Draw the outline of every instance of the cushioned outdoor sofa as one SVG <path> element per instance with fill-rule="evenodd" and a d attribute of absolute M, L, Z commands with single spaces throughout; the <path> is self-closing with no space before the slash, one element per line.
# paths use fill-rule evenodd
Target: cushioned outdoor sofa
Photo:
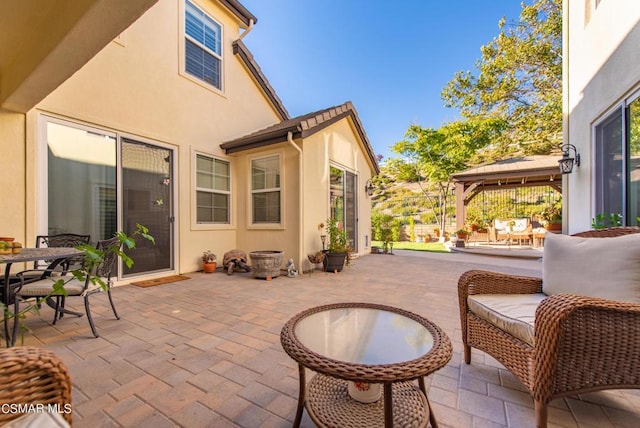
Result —
<path fill-rule="evenodd" d="M 542 278 L 519 276 L 476 270 L 466 272 L 459 279 L 458 290 L 465 363 L 471 363 L 471 347 L 485 351 L 500 362 L 524 384 L 534 399 L 536 426 L 547 427 L 547 405 L 554 398 L 605 389 L 640 388 L 640 233 L 640 229 L 624 227 L 589 231 L 572 236 L 548 234 L 544 249 Z"/>
<path fill-rule="evenodd" d="M 504 241 L 509 243 L 513 240 L 518 240 L 520 244 L 523 240 L 528 241 L 532 241 L 532 226 L 528 218 L 517 218 L 513 219 L 505 220 L 494 219 L 493 228 L 495 234 L 494 239 L 496 241 Z"/>

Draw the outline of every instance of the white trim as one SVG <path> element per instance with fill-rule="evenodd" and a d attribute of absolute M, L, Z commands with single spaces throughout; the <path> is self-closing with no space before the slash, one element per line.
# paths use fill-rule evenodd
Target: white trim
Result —
<path fill-rule="evenodd" d="M 274 151 L 263 152 L 247 157 L 247 205 L 246 219 L 247 229 L 253 230 L 266 229 L 285 229 L 285 217 L 286 211 L 284 203 L 285 199 L 285 153 L 283 149 L 273 150 Z M 279 167 L 280 185 L 278 189 L 280 193 L 280 223 L 253 223 L 253 200 L 252 177 L 252 161 L 277 156 L 279 161 Z"/>
<path fill-rule="evenodd" d="M 235 213 L 234 176 L 234 163 L 228 158 L 199 149 L 192 147 L 190 151 L 191 159 L 190 158 L 191 166 L 190 200 L 191 214 L 190 218 L 191 224 L 191 230 L 228 230 L 236 228 Z M 219 193 L 224 193 L 229 195 L 229 223 L 198 223 L 197 216 L 197 156 L 200 155 L 217 160 L 229 163 L 229 191 L 219 191 Z"/>
<path fill-rule="evenodd" d="M 178 74 L 196 84 L 218 95 L 225 96 L 225 78 L 226 74 L 225 69 L 225 40 L 224 36 L 225 32 L 225 27 L 220 21 L 214 18 L 211 12 L 196 0 L 189 0 L 193 5 L 220 26 L 221 30 L 220 39 L 220 55 L 213 55 L 220 60 L 220 89 L 199 78 L 191 74 L 186 71 L 186 51 L 185 42 L 187 38 L 199 46 L 202 46 L 186 34 L 185 28 L 186 22 L 185 4 L 187 0 L 179 0 L 178 25 L 179 30 L 178 53 L 178 61 L 179 67 Z M 206 52 L 210 52 L 208 48 Z"/>
<path fill-rule="evenodd" d="M 173 162 L 171 166 L 171 173 L 174 183 L 172 194 L 173 205 L 171 214 L 174 218 L 171 237 L 173 245 L 172 260 L 173 268 L 161 272 L 166 273 L 175 273 L 179 264 L 179 249 L 178 230 L 179 221 L 178 198 L 179 178 L 177 168 L 179 161 L 179 151 L 176 146 L 163 142 L 94 124 L 90 125 L 80 120 L 66 117 L 61 117 L 49 112 L 38 112 L 38 130 L 36 160 L 38 167 L 36 183 L 38 193 L 37 204 L 37 234 L 48 234 L 48 158 L 47 123 L 53 123 L 106 136 L 115 139 L 116 161 L 116 203 L 119 210 L 122 206 L 122 189 L 118 187 L 122 181 L 121 142 L 123 138 L 142 143 L 148 144 L 171 151 Z M 126 276 L 126 281 L 143 277 L 157 275 L 157 271 Z M 117 214 L 117 230 L 122 230 L 122 214 L 120 210 Z M 120 259 L 117 281 L 122 281 L 122 263 Z"/>

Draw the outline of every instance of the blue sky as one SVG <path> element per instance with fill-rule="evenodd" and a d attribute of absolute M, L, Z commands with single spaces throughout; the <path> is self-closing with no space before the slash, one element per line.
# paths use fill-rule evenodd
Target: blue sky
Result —
<path fill-rule="evenodd" d="M 353 102 L 375 152 L 385 157 L 394 156 L 388 148 L 402 139 L 406 130 L 412 123 L 434 128 L 457 118 L 457 110 L 444 108 L 440 95 L 441 90 L 457 71 L 473 70 L 475 61 L 480 58 L 480 47 L 498 35 L 498 22 L 504 15 L 508 21 L 517 21 L 521 9 L 520 0 L 450 0 L 446 1 L 424 0 L 385 1 L 374 0 L 240 0 L 258 19 L 256 26 L 243 40 L 250 50 L 292 117 L 340 104 L 349 100 Z"/>

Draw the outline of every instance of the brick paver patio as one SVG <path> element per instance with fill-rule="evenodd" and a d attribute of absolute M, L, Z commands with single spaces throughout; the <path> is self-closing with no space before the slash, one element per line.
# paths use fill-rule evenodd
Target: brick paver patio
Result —
<path fill-rule="evenodd" d="M 456 285 L 460 273 L 472 268 L 486 268 L 516 273 L 539 274 L 540 262 L 457 254 L 422 254 L 398 252 L 395 256 L 371 255 L 360 258 L 339 274 L 316 272 L 294 278 L 280 277 L 270 281 L 252 279 L 249 274 L 189 273 L 190 280 L 147 288 L 128 286 L 116 287 L 113 292 L 121 320 L 115 320 L 104 295 L 92 297 L 92 311 L 101 338 L 93 338 L 85 318 L 64 317 L 56 326 L 51 326 L 52 310 L 42 309 L 42 320 L 32 315 L 26 323 L 34 332 L 25 336 L 25 344 L 45 347 L 54 351 L 66 362 L 73 378 L 74 426 L 79 427 L 115 426 L 136 427 L 290 427 L 294 416 L 298 391 L 297 365 L 282 350 L 279 340 L 280 329 L 292 315 L 311 306 L 342 301 L 375 302 L 404 308 L 424 316 L 441 326 L 453 341 L 454 353 L 451 363 L 426 379 L 431 403 L 441 427 L 504 427 L 525 428 L 534 426 L 533 402 L 520 383 L 495 360 L 474 349 L 471 366 L 462 362 Z M 640 393 L 635 390 L 601 392 L 557 400 L 551 403 L 549 419 L 551 427 L 637 427 L 640 420 Z M 80 299 L 70 299 L 69 308 L 82 309 Z M 302 426 L 313 426 L 305 411 Z"/>

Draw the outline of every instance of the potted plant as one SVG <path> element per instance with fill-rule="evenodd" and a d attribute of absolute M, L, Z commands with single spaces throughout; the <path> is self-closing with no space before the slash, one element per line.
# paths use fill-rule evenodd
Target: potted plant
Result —
<path fill-rule="evenodd" d="M 561 230 L 562 226 L 562 201 L 563 200 L 559 199 L 545 207 L 541 213 L 540 212 L 540 217 L 544 226 L 548 230 Z"/>
<path fill-rule="evenodd" d="M 455 234 L 458 240 L 459 239 L 466 240 L 469 234 L 469 233 L 466 229 L 462 228 L 458 230 L 457 230 Z"/>
<path fill-rule="evenodd" d="M 469 235 L 469 231 L 463 228 L 459 229 L 455 232 L 455 246 L 458 247 L 463 247 L 465 246 L 465 242 L 467 239 Z"/>
<path fill-rule="evenodd" d="M 323 260 L 325 271 L 330 272 L 338 272 L 342 270 L 345 264 L 349 261 L 348 252 L 347 239 L 348 239 L 346 231 L 342 229 L 338 222 L 335 218 L 329 218 L 327 221 L 326 232 L 327 230 L 328 245 L 325 257 Z"/>
<path fill-rule="evenodd" d="M 204 273 L 212 273 L 216 271 L 217 265 L 217 257 L 214 253 L 209 250 L 203 252 L 202 259 L 202 265 Z"/>

